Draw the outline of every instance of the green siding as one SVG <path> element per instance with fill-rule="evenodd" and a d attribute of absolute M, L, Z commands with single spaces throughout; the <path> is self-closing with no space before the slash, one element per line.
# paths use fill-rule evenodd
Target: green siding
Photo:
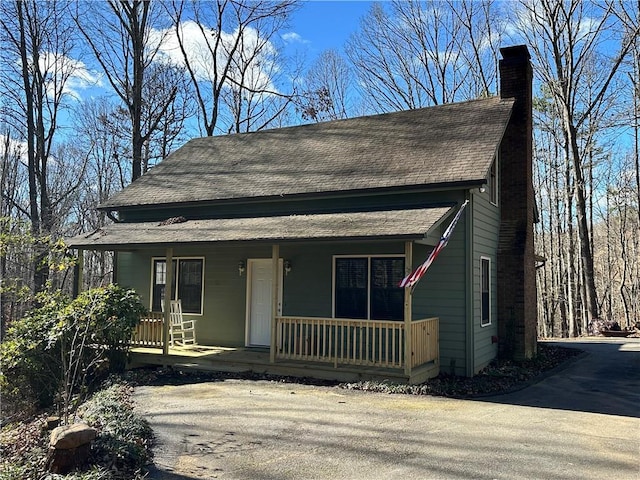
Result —
<path fill-rule="evenodd" d="M 229 346 L 241 346 L 245 345 L 247 273 L 238 275 L 238 262 L 256 258 L 271 258 L 271 247 L 263 245 L 248 245 L 244 246 L 208 246 L 200 248 L 174 248 L 173 257 L 205 257 L 203 315 L 185 315 L 197 319 L 196 332 L 199 343 Z M 282 245 L 280 252 L 281 258 L 289 260 L 293 270 L 283 278 L 283 315 L 332 317 L 332 255 L 387 254 L 404 255 L 404 242 L 383 242 L 333 243 Z M 151 270 L 153 257 L 164 257 L 165 253 L 163 249 L 150 249 L 134 252 L 119 253 L 118 283 L 135 289 L 149 308 L 151 303 Z"/>
<path fill-rule="evenodd" d="M 491 343 L 491 337 L 497 335 L 496 306 L 496 254 L 499 218 L 499 210 L 488 202 L 488 195 L 474 191 L 466 215 L 473 215 L 469 222 L 461 220 L 457 225 L 449 243 L 414 290 L 412 310 L 414 319 L 436 316 L 440 318 L 440 350 L 442 371 L 462 375 L 475 373 L 487 364 L 497 354 L 497 345 Z M 245 345 L 247 274 L 238 275 L 238 262 L 253 258 L 271 258 L 271 246 L 265 243 L 248 243 L 232 245 L 207 245 L 195 247 L 174 247 L 173 257 L 197 256 L 205 259 L 203 315 L 196 315 L 198 342 L 205 344 L 240 346 Z M 292 271 L 283 278 L 283 314 L 293 316 L 328 317 L 332 315 L 333 255 L 349 255 L 404 254 L 404 241 L 334 241 L 326 242 L 284 243 L 280 245 L 280 258 L 291 261 Z M 329 210 L 343 207 L 346 201 L 352 210 L 381 206 L 390 207 L 422 206 L 463 202 L 465 191 L 442 191 L 416 194 L 379 195 L 372 197 L 303 201 L 299 203 L 269 202 L 256 209 L 251 204 L 251 214 L 275 214 Z M 165 256 L 164 248 L 119 252 L 117 270 L 119 283 L 137 289 L 146 305 L 150 305 L 151 258 Z M 189 216 L 241 215 L 248 212 L 249 204 L 209 208 L 182 208 L 180 212 L 164 209 L 127 213 L 127 219 L 136 221 L 163 218 L 189 212 Z M 492 325 L 480 327 L 480 283 L 479 264 L 481 255 L 492 259 Z M 414 243 L 414 268 L 425 260 L 432 247 Z M 438 238 L 451 219 L 450 215 L 431 238 Z M 467 351 L 473 352 L 473 362 L 466 358 Z M 468 237 L 474 238 L 471 246 L 465 245 Z M 472 225 L 473 231 L 468 234 L 466 225 Z M 468 305 L 474 309 L 467 312 Z"/>
<path fill-rule="evenodd" d="M 173 257 L 205 257 L 203 315 L 184 315 L 197 319 L 196 332 L 199 343 L 232 346 L 243 346 L 245 341 L 246 297 L 246 272 L 241 277 L 238 273 L 238 262 L 251 258 L 271 258 L 271 250 L 270 246 L 243 246 L 235 247 L 208 246 L 200 248 L 174 248 Z M 122 284 L 136 289 L 146 306 L 150 307 L 152 257 L 164 257 L 165 253 L 164 249 L 149 249 L 135 252 L 119 253 L 118 281 Z"/>
<path fill-rule="evenodd" d="M 465 239 L 466 233 L 465 222 L 461 220 L 456 226 L 447 246 L 439 255 L 414 290 L 413 297 L 413 319 L 439 316 L 440 353 L 441 371 L 458 375 L 465 375 L 465 347 L 466 343 L 465 334 L 466 330 L 465 281 L 466 270 L 465 263 Z M 432 248 L 417 244 L 414 249 L 414 268 L 425 260 Z M 443 224 L 440 229 L 444 230 L 450 221 L 450 216 Z"/>
<path fill-rule="evenodd" d="M 332 242 L 327 243 L 292 245 L 282 245 L 280 251 L 281 257 L 290 261 L 292 265 L 292 272 L 284 278 L 283 314 L 293 316 L 332 317 L 333 255 L 366 255 L 391 254 L 404 255 L 404 242 Z"/>
<path fill-rule="evenodd" d="M 474 193 L 472 207 L 474 229 L 473 242 L 473 323 L 475 344 L 474 349 L 474 374 L 489 364 L 492 359 L 498 354 L 498 343 L 492 343 L 492 338 L 498 335 L 497 322 L 497 261 L 496 257 L 499 227 L 499 208 L 490 203 L 488 193 Z M 490 293 L 491 317 L 491 325 L 481 326 L 481 286 L 480 261 L 481 257 L 488 257 L 491 262 L 491 289 Z"/>
<path fill-rule="evenodd" d="M 413 192 L 398 194 L 385 193 L 352 195 L 339 197 L 331 197 L 267 200 L 248 202 L 224 203 L 216 205 L 201 205 L 168 207 L 162 205 L 151 208 L 134 208 L 120 211 L 121 221 L 132 222 L 159 221 L 178 216 L 183 216 L 188 219 L 221 218 L 228 218 L 252 216 L 267 216 L 376 210 L 389 209 L 416 208 L 455 202 L 459 196 L 455 192 L 441 191 L 439 192 Z"/>

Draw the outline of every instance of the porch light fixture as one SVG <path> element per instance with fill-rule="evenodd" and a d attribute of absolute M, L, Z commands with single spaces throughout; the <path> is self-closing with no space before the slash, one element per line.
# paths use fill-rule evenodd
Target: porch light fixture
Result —
<path fill-rule="evenodd" d="M 285 275 L 287 275 L 291 272 L 292 268 L 291 262 L 289 260 L 285 260 L 284 263 L 284 269 Z"/>
<path fill-rule="evenodd" d="M 486 191 L 486 184 L 484 184 L 479 187 L 479 192 L 481 193 L 485 193 Z"/>
<path fill-rule="evenodd" d="M 244 261 L 240 260 L 238 264 L 238 268 L 239 276 L 242 276 L 246 269 Z"/>

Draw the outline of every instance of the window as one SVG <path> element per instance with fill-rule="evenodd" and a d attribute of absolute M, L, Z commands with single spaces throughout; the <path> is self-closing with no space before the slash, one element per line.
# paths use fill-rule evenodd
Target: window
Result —
<path fill-rule="evenodd" d="M 491 263 L 489 258 L 482 257 L 480 260 L 481 284 L 481 325 L 486 326 L 491 324 L 491 298 L 490 294 L 491 284 Z"/>
<path fill-rule="evenodd" d="M 495 156 L 490 169 L 488 181 L 488 191 L 491 203 L 497 206 L 498 198 L 498 183 L 497 172 L 497 156 Z"/>
<path fill-rule="evenodd" d="M 171 299 L 175 300 L 180 299 L 182 302 L 182 309 L 184 313 L 189 313 L 202 314 L 203 280 L 203 268 L 204 260 L 201 258 L 177 258 L 172 261 L 173 275 L 173 281 L 171 287 Z M 153 259 L 152 305 L 152 311 L 161 311 L 165 293 L 167 269 L 165 259 Z"/>
<path fill-rule="evenodd" d="M 399 320 L 403 319 L 404 303 L 404 289 L 397 286 L 404 277 L 404 257 L 335 257 L 335 273 L 334 292 L 335 296 L 334 317 L 343 318 L 382 320 Z"/>

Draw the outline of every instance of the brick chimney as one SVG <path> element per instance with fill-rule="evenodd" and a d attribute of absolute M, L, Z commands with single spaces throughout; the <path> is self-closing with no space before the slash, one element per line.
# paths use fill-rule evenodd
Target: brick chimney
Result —
<path fill-rule="evenodd" d="M 519 359 L 531 358 L 537 354 L 537 302 L 533 228 L 535 203 L 532 179 L 532 79 L 533 73 L 528 48 L 524 45 L 501 48 L 502 59 L 499 64 L 500 76 L 500 97 L 515 99 L 513 111 L 499 150 L 499 193 L 501 218 L 497 258 L 497 299 L 500 351 L 503 356 Z"/>

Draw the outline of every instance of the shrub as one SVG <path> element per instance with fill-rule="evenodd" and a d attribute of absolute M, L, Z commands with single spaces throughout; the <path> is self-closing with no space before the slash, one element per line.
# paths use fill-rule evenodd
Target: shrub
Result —
<path fill-rule="evenodd" d="M 124 371 L 126 364 L 126 354 L 129 348 L 129 341 L 135 328 L 139 322 L 140 316 L 146 312 L 136 292 L 130 289 L 124 289 L 117 285 L 113 284 L 106 287 L 96 288 L 83 292 L 68 305 L 64 314 L 65 318 L 65 324 L 69 329 L 69 333 L 74 334 L 77 329 L 83 329 L 89 331 L 92 344 L 104 347 L 109 365 L 109 369 L 111 373 Z"/>
<path fill-rule="evenodd" d="M 2 360 L 2 374 L 0 384 L 4 394 L 18 398 L 34 398 L 40 407 L 50 406 L 58 399 L 62 413 L 66 417 L 106 371 L 120 371 L 124 369 L 129 346 L 128 342 L 144 308 L 135 292 L 115 285 L 83 291 L 75 300 L 70 300 L 59 292 L 46 292 L 39 295 L 38 306 L 13 324 L 0 348 L 0 356 Z"/>
<path fill-rule="evenodd" d="M 69 305 L 70 299 L 59 291 L 45 291 L 36 296 L 37 307 L 28 312 L 23 318 L 14 322 L 8 330 L 5 338 L 0 347 L 0 359 L 2 363 L 2 372 L 0 376 L 0 385 L 5 401 L 13 399 L 27 402 L 31 399 L 36 400 L 38 408 L 52 405 L 58 388 L 61 364 L 58 338 L 56 336 L 57 325 L 60 320 L 60 312 Z"/>

